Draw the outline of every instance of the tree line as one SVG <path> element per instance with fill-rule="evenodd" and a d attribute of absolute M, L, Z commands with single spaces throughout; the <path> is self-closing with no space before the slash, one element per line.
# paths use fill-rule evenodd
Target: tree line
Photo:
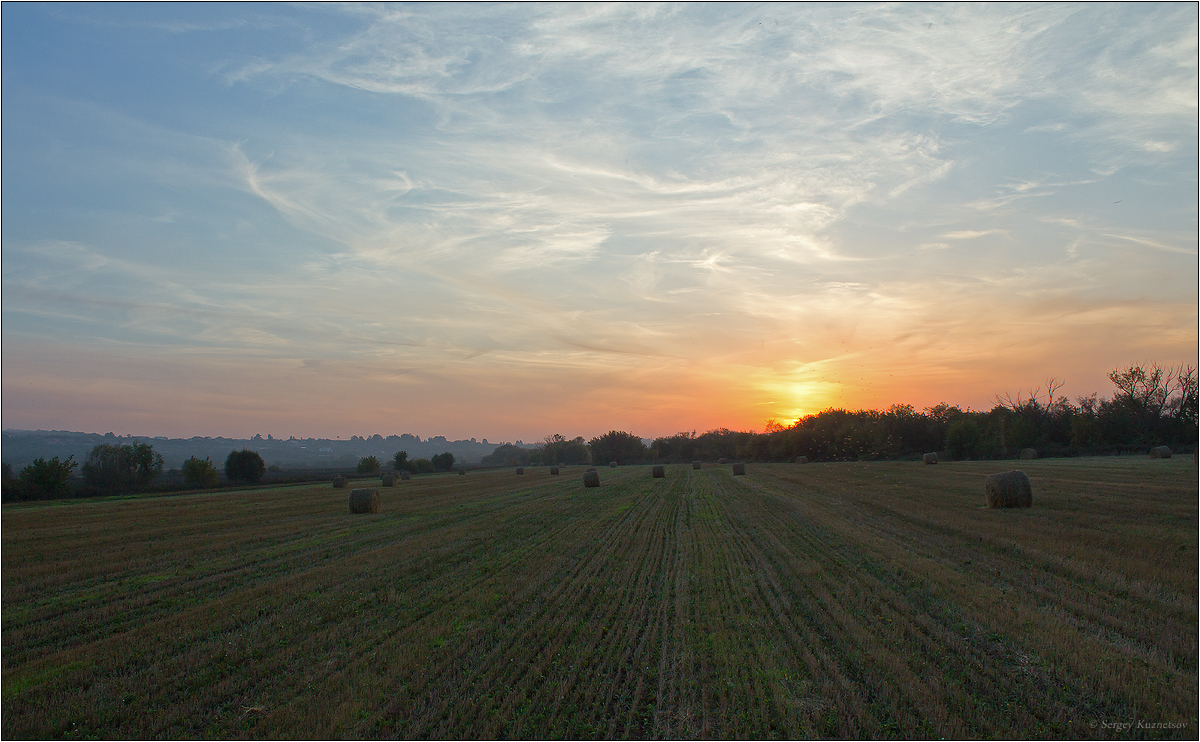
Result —
<path fill-rule="evenodd" d="M 1193 446 L 1197 443 L 1198 415 L 1197 369 L 1193 366 L 1163 367 L 1156 364 L 1132 364 L 1108 374 L 1116 389 L 1111 397 L 1082 396 L 1073 401 L 1058 394 L 1064 383 L 1055 378 L 1026 393 L 998 395 L 992 409 L 979 412 L 942 404 L 918 412 L 912 405 L 896 404 L 883 411 L 831 409 L 803 417 L 788 427 L 770 422 L 763 433 L 714 429 L 699 435 L 692 431 L 654 439 L 649 445 L 633 433 L 613 430 L 589 440 L 550 434 L 534 449 L 504 444 L 482 459 L 483 466 L 672 463 L 725 458 L 759 462 L 788 461 L 804 455 L 811 461 L 852 461 L 915 458 L 926 452 L 940 452 L 952 459 L 1003 459 L 1031 447 L 1044 457 L 1137 452 L 1156 446 Z M 119 494 L 145 490 L 162 471 L 163 459 L 148 443 L 95 445 L 80 468 L 83 479 L 77 490 L 73 485 L 74 457 L 35 460 L 15 476 L 7 463 L 3 471 L 3 500 L 8 501 Z M 262 479 L 266 468 L 259 453 L 246 449 L 230 452 L 223 466 L 226 480 L 250 485 Z M 397 451 L 392 462 L 393 470 L 420 473 L 452 470 L 456 459 L 451 452 L 410 460 L 406 451 Z M 182 472 L 188 487 L 217 487 L 221 478 L 212 460 L 193 457 L 183 463 Z M 358 473 L 378 473 L 381 464 L 374 455 L 359 460 Z"/>
<path fill-rule="evenodd" d="M 455 458 L 454 453 L 446 452 L 435 454 L 428 459 L 421 458 L 409 459 L 407 451 L 401 450 L 394 455 L 392 464 L 394 471 L 407 471 L 413 473 L 431 473 L 437 471 L 449 471 L 454 468 Z M 360 462 L 358 468 L 358 473 L 377 473 L 380 469 L 380 463 L 372 456 L 363 458 Z"/>
<path fill-rule="evenodd" d="M 724 458 L 758 462 L 789 461 L 803 455 L 811 461 L 847 461 L 918 458 L 925 452 L 940 452 L 952 459 L 1000 459 L 1017 456 L 1023 449 L 1032 448 L 1045 457 L 1141 452 L 1158 445 L 1185 446 L 1197 444 L 1197 369 L 1193 366 L 1164 367 L 1157 364 L 1132 364 L 1108 374 L 1117 390 L 1106 400 L 1094 394 L 1072 400 L 1058 394 L 1064 383 L 1055 377 L 1027 393 L 998 395 L 990 411 L 965 410 L 943 403 L 918 412 L 912 405 L 896 404 L 883 411 L 832 408 L 798 419 L 790 427 L 770 422 L 763 433 L 717 429 L 698 435 L 693 431 L 655 439 L 648 445 L 632 433 L 612 430 L 585 443 L 581 436 L 570 441 L 561 435 L 549 436 L 534 450 L 509 445 L 501 447 L 483 460 L 484 465 L 501 466 L 542 464 L 673 463 Z"/>
<path fill-rule="evenodd" d="M 62 460 L 58 457 L 36 459 L 15 476 L 9 464 L 3 464 L 3 498 L 4 502 L 49 499 L 71 496 L 88 497 L 117 495 L 147 490 L 163 470 L 163 458 L 151 445 L 140 442 L 129 444 L 98 444 L 91 450 L 81 468 L 71 455 Z M 267 468 L 258 452 L 243 449 L 229 453 L 224 465 L 225 479 L 232 483 L 251 484 L 260 481 Z M 205 488 L 219 486 L 220 475 L 215 464 L 207 457 L 203 459 L 193 456 L 183 463 L 181 472 L 188 487 Z M 76 487 L 72 484 L 73 473 L 79 467 L 82 482 Z"/>

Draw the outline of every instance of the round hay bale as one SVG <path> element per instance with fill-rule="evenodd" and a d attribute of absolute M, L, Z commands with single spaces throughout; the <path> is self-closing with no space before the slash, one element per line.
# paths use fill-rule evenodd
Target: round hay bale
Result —
<path fill-rule="evenodd" d="M 665 478 L 665 470 L 663 466 L 659 465 L 652 468 L 652 478 Z"/>
<path fill-rule="evenodd" d="M 692 469 L 694 470 L 700 470 L 702 465 L 700 460 L 694 460 L 692 463 Z"/>
<path fill-rule="evenodd" d="M 391 474 L 386 474 L 382 476 L 382 486 L 389 487 L 393 486 L 395 481 L 395 475 Z"/>
<path fill-rule="evenodd" d="M 550 470 L 550 474 L 553 475 L 559 475 L 560 471 L 558 466 L 552 466 Z"/>
<path fill-rule="evenodd" d="M 345 488 L 347 480 L 346 477 L 339 475 L 333 475 L 332 484 L 334 488 Z"/>
<path fill-rule="evenodd" d="M 611 468 L 617 468 L 619 464 L 615 461 L 610 461 L 609 466 Z"/>
<path fill-rule="evenodd" d="M 1171 458 L 1173 451 L 1167 446 L 1158 446 L 1150 448 L 1150 458 Z"/>
<path fill-rule="evenodd" d="M 985 491 L 987 507 L 994 508 L 1032 507 L 1032 490 L 1030 480 L 1023 471 L 1015 470 L 989 475 L 985 481 Z"/>
<path fill-rule="evenodd" d="M 938 464 L 938 458 L 936 452 L 931 452 L 923 454 L 923 460 L 924 464 L 929 465 Z"/>
<path fill-rule="evenodd" d="M 600 487 L 600 479 L 597 471 L 593 469 L 584 473 L 583 482 L 585 487 Z"/>
<path fill-rule="evenodd" d="M 352 490 L 349 497 L 349 504 L 350 512 L 355 514 L 368 513 L 378 513 L 380 508 L 380 496 L 377 488 L 362 488 Z"/>
<path fill-rule="evenodd" d="M 741 475 L 745 475 L 746 472 L 745 467 L 745 463 L 737 462 L 732 464 L 732 472 L 734 476 Z"/>
<path fill-rule="evenodd" d="M 1034 460 L 1038 458 L 1038 454 L 1036 449 L 1030 448 L 1023 448 L 1020 453 L 1020 460 Z"/>
<path fill-rule="evenodd" d="M 726 459 L 722 457 L 718 459 L 718 465 L 723 465 L 727 463 Z"/>
<path fill-rule="evenodd" d="M 517 467 L 515 471 L 515 474 L 519 475 L 523 475 L 524 473 L 524 467 Z"/>
<path fill-rule="evenodd" d="M 808 460 L 806 456 L 801 455 L 796 457 L 795 463 L 800 464 L 807 464 Z"/>

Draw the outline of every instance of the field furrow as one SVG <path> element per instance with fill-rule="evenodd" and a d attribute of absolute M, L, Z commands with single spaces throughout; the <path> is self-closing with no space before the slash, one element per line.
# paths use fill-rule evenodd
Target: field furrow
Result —
<path fill-rule="evenodd" d="M 5 507 L 3 731 L 6 737 L 394 737 L 415 738 L 1112 737 L 1105 720 L 1138 719 L 1176 725 L 1132 736 L 1194 737 L 1197 705 L 1196 483 L 1189 461 L 1029 462 L 1036 506 L 1021 513 L 981 509 L 983 464 L 757 465 L 735 478 L 726 466 L 670 466 L 664 479 L 651 479 L 648 467 L 601 468 L 602 487 L 584 489 L 579 466 L 554 477 L 539 468 L 414 479 L 384 492 L 384 510 L 369 517 L 346 513 L 345 492 L 323 485 L 165 498 Z"/>

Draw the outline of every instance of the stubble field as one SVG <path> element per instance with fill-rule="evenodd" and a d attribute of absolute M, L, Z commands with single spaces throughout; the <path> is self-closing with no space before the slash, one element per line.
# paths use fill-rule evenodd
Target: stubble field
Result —
<path fill-rule="evenodd" d="M 600 468 L 602 487 L 584 489 L 579 466 L 552 477 L 546 468 L 424 477 L 383 489 L 380 514 L 350 515 L 346 491 L 326 484 L 151 498 L 3 506 L 3 734 L 4 738 L 291 737 L 573 738 L 810 737 L 1196 738 L 1197 731 L 1197 470 L 1190 457 L 1166 460 L 1111 458 L 999 462 L 748 465 L 747 476 L 733 477 L 729 466 L 668 466 L 665 479 L 651 479 L 649 467 Z M 1026 470 L 1034 486 L 1034 508 L 1001 512 L 982 508 L 984 476 L 1011 467 Z"/>

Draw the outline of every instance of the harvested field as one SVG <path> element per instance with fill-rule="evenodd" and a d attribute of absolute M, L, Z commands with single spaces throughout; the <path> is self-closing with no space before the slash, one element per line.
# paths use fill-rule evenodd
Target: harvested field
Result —
<path fill-rule="evenodd" d="M 995 462 L 757 465 L 736 479 L 728 469 L 669 466 L 661 479 L 640 466 L 620 466 L 597 490 L 580 486 L 583 467 L 566 467 L 558 478 L 539 467 L 513 478 L 511 470 L 423 477 L 382 493 L 381 513 L 368 518 L 348 514 L 345 495 L 324 483 L 223 493 L 12 505 L 3 507 L 3 737 L 404 737 L 470 738 L 805 737 L 1195 738 L 1197 731 L 1197 485 L 1195 464 L 1182 457 L 1153 461 L 1145 457 L 1022 461 L 1037 493 L 1032 509 L 992 510 L 982 506 L 982 484 Z"/>

